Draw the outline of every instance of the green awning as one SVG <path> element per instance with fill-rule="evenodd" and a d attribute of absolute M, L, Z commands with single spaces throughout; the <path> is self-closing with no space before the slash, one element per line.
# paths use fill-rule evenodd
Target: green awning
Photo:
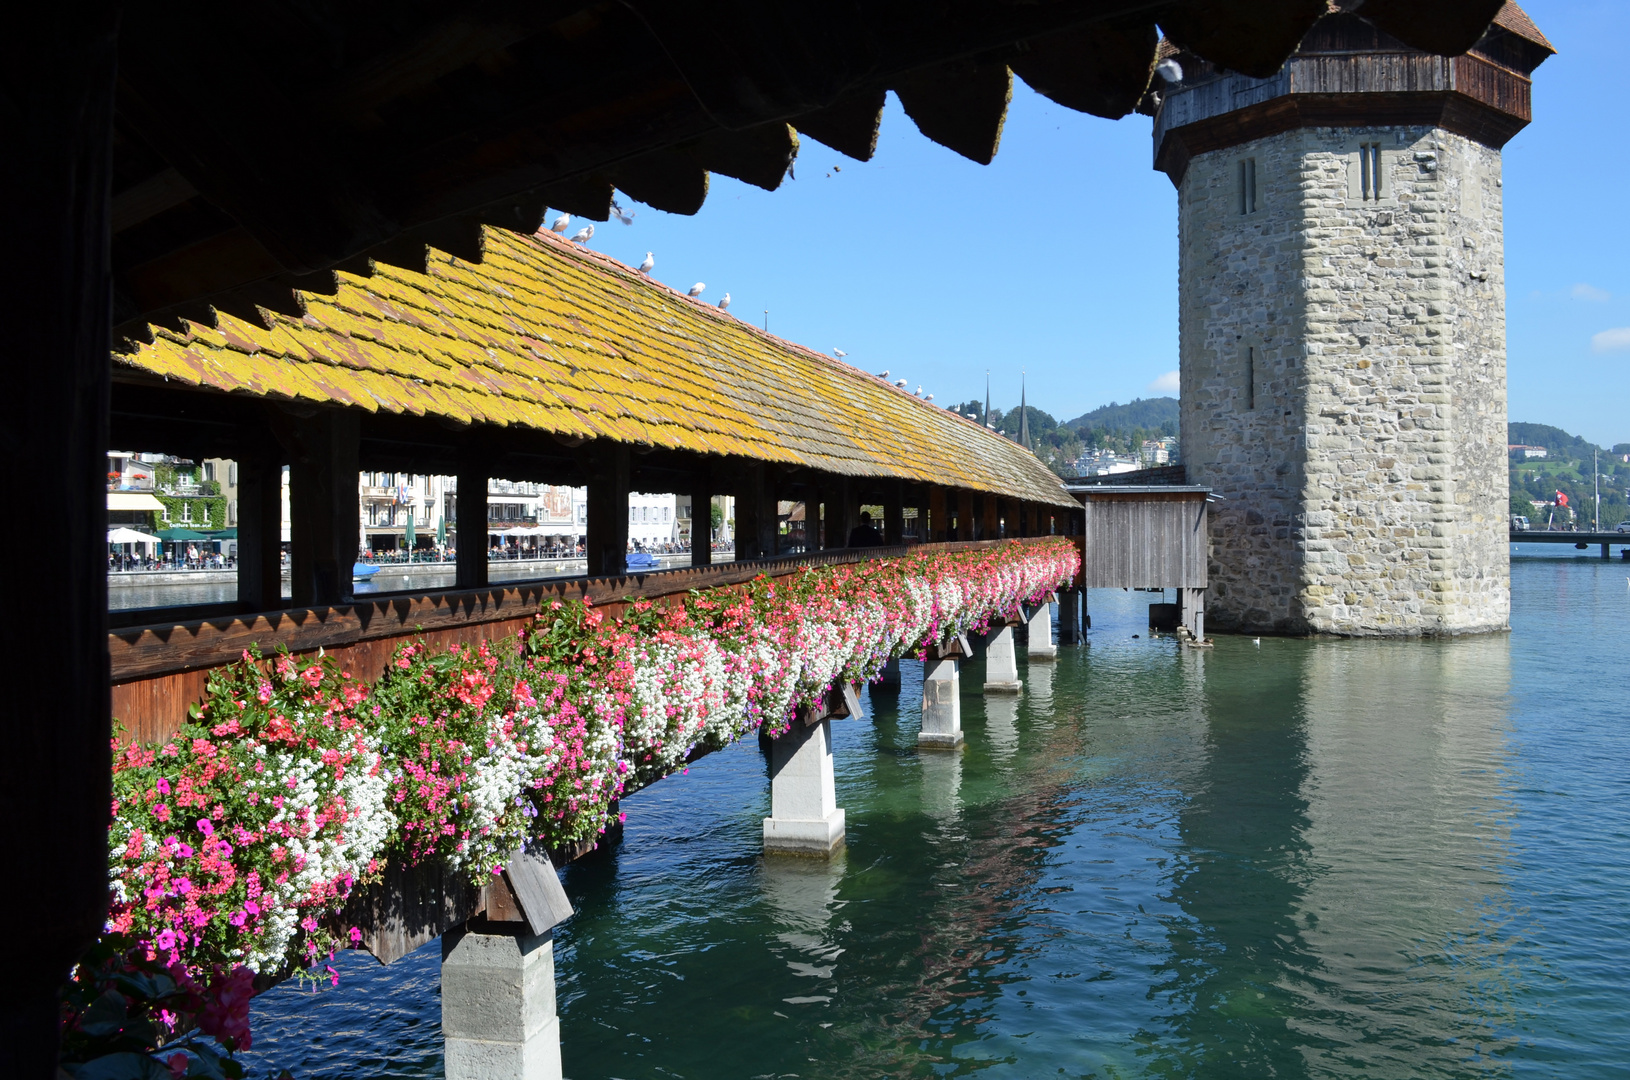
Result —
<path fill-rule="evenodd" d="M 221 540 L 236 540 L 238 536 L 236 527 L 230 527 L 218 530 L 212 530 L 206 534 L 206 539 Z"/>
<path fill-rule="evenodd" d="M 160 539 L 169 542 L 206 540 L 211 538 L 203 533 L 183 528 L 174 528 L 156 531 L 155 535 Z"/>

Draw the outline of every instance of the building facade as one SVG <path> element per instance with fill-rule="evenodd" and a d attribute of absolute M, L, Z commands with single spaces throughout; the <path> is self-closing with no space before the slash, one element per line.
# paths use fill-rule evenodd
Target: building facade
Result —
<path fill-rule="evenodd" d="M 1175 182 L 1179 194 L 1181 439 L 1189 481 L 1215 489 L 1207 624 L 1221 630 L 1378 635 L 1452 634 L 1503 629 L 1509 615 L 1509 570 L 1501 146 L 1528 122 L 1528 75 L 1552 50 L 1520 10 L 1509 4 L 1487 37 L 1468 55 L 1445 60 L 1406 48 L 1351 14 L 1321 20 L 1277 76 L 1262 80 L 1210 69 L 1196 57 L 1178 55 L 1185 76 L 1159 102 L 1155 124 L 1156 162 Z"/>

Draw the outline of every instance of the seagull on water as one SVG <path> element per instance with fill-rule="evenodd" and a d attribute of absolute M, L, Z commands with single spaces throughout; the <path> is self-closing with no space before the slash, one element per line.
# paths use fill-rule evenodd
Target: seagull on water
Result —
<path fill-rule="evenodd" d="M 699 297 L 706 288 L 705 283 L 696 282 L 689 290 L 687 295 L 693 299 Z"/>
<path fill-rule="evenodd" d="M 1253 645 L 1259 648 L 1262 640 L 1258 637 L 1253 639 Z"/>
<path fill-rule="evenodd" d="M 654 258 L 653 253 L 648 251 L 644 259 L 637 269 L 642 274 L 648 275 L 654 266 Z"/>
<path fill-rule="evenodd" d="M 841 359 L 849 355 L 843 350 L 834 348 L 832 351 L 836 357 Z"/>
<path fill-rule="evenodd" d="M 572 242 L 585 244 L 591 239 L 594 234 L 595 229 L 592 223 L 577 232 L 572 238 Z"/>
<path fill-rule="evenodd" d="M 717 304 L 718 308 L 722 311 L 728 309 L 731 301 L 731 294 L 727 291 Z"/>
<path fill-rule="evenodd" d="M 570 214 L 562 214 L 554 220 L 551 226 L 551 231 L 557 234 L 563 234 L 569 226 L 571 219 Z"/>

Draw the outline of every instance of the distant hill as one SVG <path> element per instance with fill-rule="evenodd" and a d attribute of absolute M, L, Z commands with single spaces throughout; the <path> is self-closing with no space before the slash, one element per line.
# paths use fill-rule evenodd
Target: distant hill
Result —
<path fill-rule="evenodd" d="M 1067 422 L 1063 426 L 1073 429 L 1090 428 L 1125 434 L 1139 428 L 1148 431 L 1164 428 L 1175 435 L 1179 422 L 1179 401 L 1172 397 L 1160 397 L 1148 399 L 1137 399 L 1125 404 L 1113 402 Z"/>
<path fill-rule="evenodd" d="M 1575 460 L 1589 457 L 1594 446 L 1581 437 L 1573 435 L 1555 426 L 1533 423 L 1513 422 L 1508 424 L 1508 443 L 1525 445 L 1542 446 L 1558 457 Z"/>

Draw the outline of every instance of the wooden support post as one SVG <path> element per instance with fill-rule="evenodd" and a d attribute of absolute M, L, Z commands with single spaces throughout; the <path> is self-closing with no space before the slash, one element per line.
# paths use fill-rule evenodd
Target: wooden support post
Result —
<path fill-rule="evenodd" d="M 267 439 L 259 451 L 251 449 L 237 459 L 239 500 L 238 527 L 237 600 L 252 612 L 271 611 L 283 608 L 281 571 L 282 467 L 279 455 L 271 448 L 273 444 Z"/>
<path fill-rule="evenodd" d="M 456 587 L 463 589 L 485 588 L 489 584 L 488 521 L 488 493 L 490 474 L 490 458 L 478 447 L 462 448 L 458 458 L 457 494 L 455 528 L 456 532 Z"/>
<path fill-rule="evenodd" d="M 690 472 L 691 518 L 691 565 L 696 566 L 710 565 L 712 561 L 711 544 L 712 470 L 711 459 L 700 458 Z"/>
<path fill-rule="evenodd" d="M 956 493 L 956 516 L 957 540 L 970 541 L 979 539 L 973 492 L 960 488 Z"/>
<path fill-rule="evenodd" d="M 853 487 L 848 477 L 839 475 L 828 475 L 820 485 L 822 503 L 824 508 L 823 529 L 823 548 L 842 548 L 847 546 L 855 511 L 853 505 Z"/>
<path fill-rule="evenodd" d="M 995 494 L 987 493 L 982 496 L 982 519 L 979 540 L 992 540 L 1001 537 L 1000 524 L 1000 501 Z"/>
<path fill-rule="evenodd" d="M 622 575 L 626 572 L 629 523 L 629 496 L 631 484 L 631 458 L 628 446 L 620 442 L 596 446 L 591 456 L 587 490 L 587 511 L 586 544 L 587 575 L 593 577 Z"/>
<path fill-rule="evenodd" d="M 754 559 L 771 557 L 776 553 L 777 519 L 773 480 L 769 466 L 762 462 L 750 462 L 738 473 L 736 501 L 736 555 L 738 559 Z"/>
<path fill-rule="evenodd" d="M 924 533 L 924 542 L 944 542 L 952 537 L 948 529 L 948 511 L 946 489 L 939 485 L 929 485 L 928 518 Z"/>
<path fill-rule="evenodd" d="M 1033 535 L 1031 529 L 1034 513 L 1031 505 L 1028 501 L 1020 500 L 1016 506 L 1016 512 L 1017 518 L 1015 535 L 1022 538 Z"/>
<path fill-rule="evenodd" d="M 310 418 L 291 418 L 280 425 L 291 459 L 291 603 L 297 607 L 319 607 L 343 603 L 351 597 L 353 569 L 360 548 L 359 489 L 360 414 L 349 410 L 323 409 Z"/>
<path fill-rule="evenodd" d="M 884 481 L 884 521 L 882 530 L 885 544 L 896 545 L 903 543 L 904 515 L 904 501 L 903 482 L 898 480 Z"/>
<path fill-rule="evenodd" d="M 12 404 L 0 429 L 0 444 L 14 466 L 10 489 L 28 517 L 49 530 L 36 565 L 7 574 L 7 597 L 14 615 L 0 624 L 0 667 L 7 689 L 3 717 L 9 738 L 0 772 L 0 820 L 5 821 L 5 858 L 16 877 L 0 903 L 10 934 L 6 976 L 0 988 L 0 1077 L 45 1080 L 57 1076 L 58 988 L 77 957 L 101 929 L 106 912 L 110 786 L 106 479 L 111 361 L 110 184 L 117 27 L 122 5 L 90 3 L 30 8 L 9 31 L 4 51 L 8 89 L 0 126 L 10 165 L 0 171 L 0 248 L 6 255 L 0 306 L 5 315 L 7 387 Z"/>

